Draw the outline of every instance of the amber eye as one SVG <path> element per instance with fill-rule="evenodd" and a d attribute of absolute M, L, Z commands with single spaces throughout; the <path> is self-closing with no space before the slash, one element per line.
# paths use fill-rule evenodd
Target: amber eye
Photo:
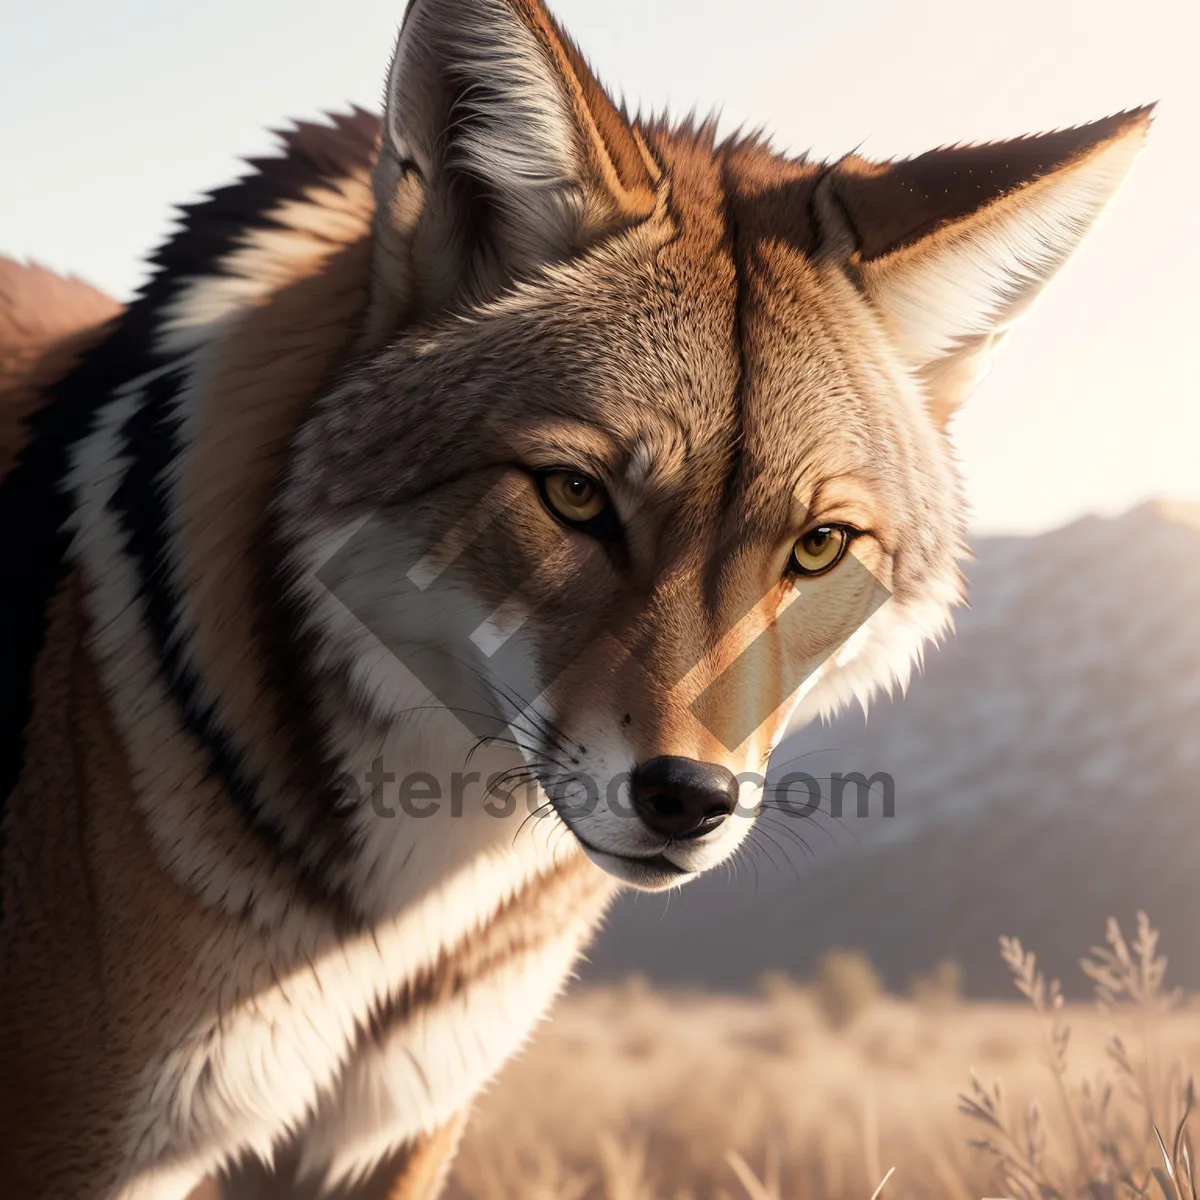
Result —
<path fill-rule="evenodd" d="M 603 488 L 595 480 L 581 473 L 567 470 L 552 470 L 538 475 L 538 483 L 544 502 L 561 519 L 572 524 L 585 524 L 598 518 L 608 507 L 608 498 Z"/>
<path fill-rule="evenodd" d="M 851 539 L 851 533 L 847 527 L 839 525 L 824 525 L 811 530 L 796 541 L 793 547 L 789 568 L 793 573 L 808 576 L 820 575 L 832 569 L 843 557 Z"/>

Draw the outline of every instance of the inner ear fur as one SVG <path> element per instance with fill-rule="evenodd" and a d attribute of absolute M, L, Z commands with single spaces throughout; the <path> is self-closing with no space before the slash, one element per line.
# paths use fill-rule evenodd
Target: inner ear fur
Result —
<path fill-rule="evenodd" d="M 640 132 L 611 99 L 540 0 L 412 0 L 401 30 L 388 78 L 383 142 L 375 182 L 378 203 L 375 326 L 488 295 L 525 273 L 578 252 L 596 238 L 648 217 L 656 208 L 661 171 Z"/>
<path fill-rule="evenodd" d="M 986 373 L 992 353 L 1013 321 L 1029 306 L 1104 210 L 1145 140 L 1153 105 L 1113 115 L 1088 125 L 996 143 L 945 147 L 908 160 L 876 163 L 852 156 L 832 166 L 818 189 L 818 208 L 826 238 L 844 257 L 848 272 L 880 313 L 899 350 L 925 381 L 934 418 L 943 423 Z"/>

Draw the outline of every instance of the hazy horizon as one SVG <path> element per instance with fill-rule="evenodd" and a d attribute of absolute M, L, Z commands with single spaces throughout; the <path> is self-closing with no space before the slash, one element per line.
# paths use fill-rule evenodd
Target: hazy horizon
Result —
<path fill-rule="evenodd" d="M 1111 210 L 1003 351 L 994 372 L 953 427 L 978 533 L 1035 532 L 1091 511 L 1111 514 L 1158 495 L 1200 500 L 1200 366 L 1191 352 L 1200 306 L 1191 278 L 1200 270 L 1200 248 L 1174 231 L 1172 218 L 1200 176 L 1191 146 L 1200 108 L 1194 61 L 1200 14 L 1165 0 L 1149 0 L 1134 23 L 1116 0 L 1014 0 L 986 11 L 943 0 L 925 0 L 900 8 L 871 0 L 799 7 L 776 0 L 744 0 L 734 21 L 716 0 L 562 0 L 552 6 L 612 89 L 643 110 L 722 110 L 722 128 L 765 125 L 780 148 L 831 158 L 855 147 L 873 158 L 910 154 L 947 142 L 988 140 L 1077 123 L 1157 99 L 1162 101 L 1149 144 Z M 239 157 L 269 149 L 268 128 L 352 102 L 375 109 L 403 2 L 351 0 L 332 7 L 309 0 L 214 1 L 204 8 L 139 0 L 107 12 L 78 0 L 54 0 L 36 8 L 7 5 L 0 51 L 0 147 L 10 183 L 0 191 L 0 251 L 75 273 L 126 299 L 144 278 L 146 256 L 171 227 L 173 209 L 237 174 Z"/>

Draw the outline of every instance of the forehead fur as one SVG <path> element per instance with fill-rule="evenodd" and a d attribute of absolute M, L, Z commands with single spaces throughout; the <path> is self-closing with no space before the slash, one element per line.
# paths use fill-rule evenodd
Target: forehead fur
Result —
<path fill-rule="evenodd" d="M 898 590 L 953 557 L 959 533 L 955 484 L 944 447 L 867 304 L 826 249 L 813 210 L 813 196 L 826 167 L 776 155 L 757 142 L 714 143 L 709 129 L 650 127 L 646 137 L 667 182 L 661 214 L 507 290 L 498 299 L 412 327 L 351 371 L 311 428 L 304 471 L 328 482 L 328 498 L 347 515 L 410 496 L 453 476 L 521 454 L 593 468 L 675 508 L 678 532 L 691 526 L 720 540 L 730 527 L 753 537 L 756 515 L 776 521 L 791 502 L 816 503 L 830 480 L 852 478 L 869 493 L 876 519 L 872 527 L 894 556 Z"/>
<path fill-rule="evenodd" d="M 743 366 L 742 437 L 747 456 L 759 467 L 758 486 L 790 486 L 795 494 L 814 505 L 838 479 L 870 492 L 872 529 L 894 558 L 893 590 L 901 597 L 956 554 L 961 533 L 958 486 L 945 439 L 934 426 L 922 397 L 866 299 L 846 275 L 843 248 L 829 236 L 818 216 L 818 191 L 829 170 L 828 166 L 783 158 L 756 142 L 728 146 L 722 162 L 739 280 L 739 335 Z"/>

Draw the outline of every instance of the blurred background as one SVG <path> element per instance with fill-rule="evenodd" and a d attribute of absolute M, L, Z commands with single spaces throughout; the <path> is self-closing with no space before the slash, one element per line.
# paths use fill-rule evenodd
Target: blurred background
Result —
<path fill-rule="evenodd" d="M 862 818 L 853 786 L 835 820 L 829 786 L 813 819 L 767 820 L 738 864 L 676 897 L 632 897 L 618 909 L 584 974 L 605 981 L 639 970 L 660 982 L 746 991 L 773 968 L 804 975 L 831 948 L 862 948 L 893 989 L 953 958 L 970 993 L 990 996 L 1008 985 L 994 943 L 1001 931 L 1037 937 L 1048 963 L 1072 980 L 1074 958 L 1107 917 L 1149 907 L 1173 944 L 1175 981 L 1200 988 L 1200 904 L 1193 881 L 1200 792 L 1200 434 L 1200 242 L 1189 230 L 1200 182 L 1200 90 L 1196 69 L 1200 6 L 1175 0 L 1007 0 L 1003 3 L 755 0 L 559 0 L 553 7 L 613 90 L 644 110 L 721 110 L 722 127 L 766 125 L 780 148 L 820 155 L 899 156 L 957 140 L 985 140 L 1077 123 L 1157 98 L 1161 103 L 1149 145 L 1111 211 L 1000 355 L 996 368 L 952 431 L 968 482 L 978 560 L 969 565 L 972 607 L 906 699 L 799 733 L 776 754 L 817 775 L 887 772 L 894 782 L 894 816 L 885 819 L 878 788 Z M 169 232 L 174 207 L 238 172 L 238 157 L 270 148 L 269 128 L 351 101 L 375 108 L 403 0 L 211 0 L 202 6 L 171 0 L 47 0 L 38 6 L 3 0 L 0 45 L 0 252 L 35 258 L 128 299 L 145 277 L 145 253 Z"/>

